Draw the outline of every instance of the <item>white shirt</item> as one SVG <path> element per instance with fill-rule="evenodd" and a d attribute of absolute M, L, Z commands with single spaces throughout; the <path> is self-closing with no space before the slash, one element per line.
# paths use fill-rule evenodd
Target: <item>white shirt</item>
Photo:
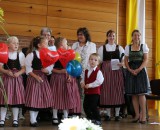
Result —
<path fill-rule="evenodd" d="M 32 51 L 31 53 L 29 53 L 26 57 L 25 62 L 26 70 L 26 74 L 28 74 L 33 71 L 32 64 L 32 63 L 34 56 Z M 45 68 L 46 69 L 47 69 L 50 75 L 53 68 L 53 65 L 51 65 Z M 39 51 L 37 50 L 35 50 L 37 57 L 40 58 L 39 53 Z"/>
<path fill-rule="evenodd" d="M 148 48 L 147 44 L 143 44 L 142 50 L 143 48 L 143 53 L 148 53 L 149 52 L 149 48 Z M 129 56 L 129 46 L 128 44 L 125 48 L 125 55 L 128 56 Z M 132 48 L 131 47 L 131 49 L 132 49 Z"/>
<path fill-rule="evenodd" d="M 94 88 L 99 86 L 103 83 L 104 79 L 102 72 L 99 70 L 97 74 L 96 79 L 95 81 L 89 84 L 89 88 Z M 89 67 L 88 70 L 87 78 L 90 76 L 92 72 L 96 70 L 97 66 L 93 68 Z M 84 84 L 85 77 L 85 73 L 82 77 L 81 84 L 83 82 Z"/>
<path fill-rule="evenodd" d="M 112 44 L 105 44 L 106 50 L 106 51 L 110 52 L 111 51 L 115 51 L 116 49 L 116 44 L 110 45 Z M 99 54 L 102 61 L 103 61 L 103 46 L 101 46 L 98 50 L 98 54 Z M 124 49 L 119 45 L 120 56 L 120 58 L 123 52 L 124 54 Z"/>
<path fill-rule="evenodd" d="M 56 51 L 56 47 L 53 45 L 54 46 L 50 46 L 47 48 L 51 51 Z"/>
<path fill-rule="evenodd" d="M 89 57 L 92 53 L 96 53 L 96 44 L 92 42 L 87 41 L 87 43 L 85 45 L 81 47 L 79 44 L 79 42 L 77 42 L 73 43 L 72 48 L 74 50 L 80 54 L 81 56 L 81 64 L 83 69 L 81 77 L 82 77 L 83 73 L 84 75 L 85 68 L 86 70 L 89 66 L 88 61 L 89 61 Z"/>
<path fill-rule="evenodd" d="M 19 52 L 19 60 L 21 68 L 23 66 L 25 66 L 25 55 L 21 52 Z M 16 60 L 17 58 L 17 51 L 13 51 L 15 52 L 8 52 L 8 58 L 12 60 Z M 3 65 L 5 63 L 0 63 L 0 65 Z"/>

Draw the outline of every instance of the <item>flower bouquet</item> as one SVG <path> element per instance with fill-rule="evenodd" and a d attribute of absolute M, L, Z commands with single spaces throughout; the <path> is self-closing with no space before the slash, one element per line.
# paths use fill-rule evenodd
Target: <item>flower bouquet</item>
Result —
<path fill-rule="evenodd" d="M 61 121 L 63 122 L 59 124 L 58 129 L 59 130 L 103 130 L 102 127 L 99 126 L 94 124 L 89 120 L 88 120 L 85 118 L 74 117 L 72 118 L 66 118 Z"/>

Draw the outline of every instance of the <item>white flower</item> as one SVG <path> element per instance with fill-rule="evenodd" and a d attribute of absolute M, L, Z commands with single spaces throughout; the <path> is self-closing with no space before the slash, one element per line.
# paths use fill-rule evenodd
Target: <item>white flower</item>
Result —
<path fill-rule="evenodd" d="M 94 124 L 90 121 L 85 118 L 74 117 L 72 118 L 67 118 L 61 121 L 63 122 L 58 126 L 59 130 L 104 130 L 99 126 Z"/>

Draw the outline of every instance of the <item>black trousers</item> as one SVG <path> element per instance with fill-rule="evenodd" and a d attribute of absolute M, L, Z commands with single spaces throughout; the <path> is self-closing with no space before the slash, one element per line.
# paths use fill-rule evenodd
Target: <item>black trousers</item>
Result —
<path fill-rule="evenodd" d="M 87 118 L 88 119 L 92 120 L 101 121 L 100 115 L 98 107 L 98 104 L 100 95 L 96 94 L 91 94 L 89 95 L 90 94 L 86 95 L 85 94 L 83 106 L 85 114 L 86 114 Z"/>

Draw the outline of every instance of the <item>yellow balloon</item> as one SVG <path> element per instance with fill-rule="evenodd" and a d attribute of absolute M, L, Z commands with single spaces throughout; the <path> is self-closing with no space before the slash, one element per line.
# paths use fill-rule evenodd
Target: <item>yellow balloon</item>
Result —
<path fill-rule="evenodd" d="M 79 53 L 77 52 L 75 52 L 75 59 L 73 60 L 78 60 L 76 61 L 81 62 L 81 57 Z"/>

